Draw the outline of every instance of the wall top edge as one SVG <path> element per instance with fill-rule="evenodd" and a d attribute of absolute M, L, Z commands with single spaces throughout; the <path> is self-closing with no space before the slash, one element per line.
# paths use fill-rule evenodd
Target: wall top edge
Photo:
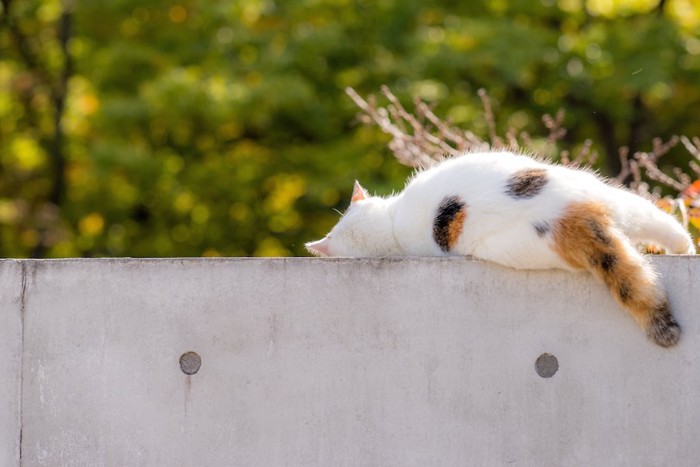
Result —
<path fill-rule="evenodd" d="M 0 258 L 0 264 L 25 264 L 29 265 L 40 264 L 65 264 L 82 263 L 97 264 L 101 263 L 114 264 L 121 264 L 158 263 L 162 264 L 173 263 L 180 265 L 187 263 L 220 263 L 243 262 L 278 263 L 367 263 L 371 264 L 386 263 L 433 263 L 437 262 L 448 263 L 479 262 L 486 262 L 469 256 L 446 256 L 442 257 L 430 256 L 407 256 L 405 257 L 369 257 L 365 258 L 343 257 L 324 258 L 306 257 L 180 257 L 158 258 L 111 257 L 97 258 L 71 258 L 49 259 L 30 259 Z M 655 262 L 700 262 L 700 255 L 648 255 Z"/>

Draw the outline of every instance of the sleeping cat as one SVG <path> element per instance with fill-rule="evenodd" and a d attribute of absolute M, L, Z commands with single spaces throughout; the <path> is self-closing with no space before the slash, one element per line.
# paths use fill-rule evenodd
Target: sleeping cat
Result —
<path fill-rule="evenodd" d="M 548 269 L 587 270 L 607 286 L 618 303 L 630 313 L 654 342 L 665 347 L 676 345 L 680 335 L 680 329 L 670 310 L 666 296 L 652 267 L 635 248 L 636 243 L 651 242 L 677 254 L 695 254 L 692 238 L 677 221 L 645 199 L 621 188 L 613 187 L 590 172 L 546 163 L 526 156 L 504 152 L 471 153 L 447 160 L 414 176 L 401 193 L 387 198 L 371 196 L 356 181 L 350 207 L 330 233 L 321 240 L 305 244 L 308 250 L 317 256 L 415 256 L 468 255 L 517 269 Z"/>

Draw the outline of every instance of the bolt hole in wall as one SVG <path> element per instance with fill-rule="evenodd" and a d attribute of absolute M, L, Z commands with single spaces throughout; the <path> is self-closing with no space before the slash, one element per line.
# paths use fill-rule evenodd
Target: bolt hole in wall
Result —
<path fill-rule="evenodd" d="M 542 353 L 537 359 L 535 363 L 535 368 L 538 375 L 543 378 L 550 378 L 557 372 L 559 367 L 557 358 L 553 355 L 548 353 Z M 201 358 L 196 352 L 190 351 L 181 355 L 179 362 L 182 372 L 188 375 L 192 375 L 197 373 L 201 366 Z"/>
<path fill-rule="evenodd" d="M 548 353 L 542 353 L 537 359 L 535 363 L 535 368 L 538 375 L 543 378 L 549 378 L 553 376 L 558 370 L 558 361 L 556 357 Z"/>
<path fill-rule="evenodd" d="M 182 372 L 188 375 L 192 375 L 197 373 L 201 366 L 201 359 L 199 355 L 193 351 L 189 351 L 181 355 L 179 362 Z"/>

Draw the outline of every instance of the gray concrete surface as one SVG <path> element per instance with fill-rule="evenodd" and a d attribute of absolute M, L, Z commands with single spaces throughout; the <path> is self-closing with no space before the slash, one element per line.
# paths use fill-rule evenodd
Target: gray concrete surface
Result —
<path fill-rule="evenodd" d="M 691 466 L 700 464 L 700 361 L 700 322 L 696 312 L 699 296 L 700 258 L 655 257 L 685 335 L 678 347 L 668 350 L 653 345 L 600 285 L 587 276 L 554 271 L 522 272 L 461 258 L 423 258 L 396 260 L 306 259 L 79 260 L 24 262 L 25 275 L 14 262 L 0 262 L 3 310 L 16 330 L 19 285 L 25 279 L 22 387 L 22 466 L 258 466 L 299 465 L 341 466 L 520 465 L 578 466 L 582 465 Z M 201 357 L 201 369 L 190 377 L 180 370 L 180 356 L 191 350 Z M 9 351 L 17 351 L 16 331 L 11 331 Z M 556 358 L 556 373 L 548 356 L 535 363 L 544 352 Z M 5 443 L 18 439 L 16 432 Z"/>
<path fill-rule="evenodd" d="M 20 414 L 21 406 L 20 401 L 21 379 L 22 331 L 21 309 L 22 305 L 22 265 L 11 261 L 7 261 L 0 264 L 0 466 L 19 466 L 20 446 Z"/>

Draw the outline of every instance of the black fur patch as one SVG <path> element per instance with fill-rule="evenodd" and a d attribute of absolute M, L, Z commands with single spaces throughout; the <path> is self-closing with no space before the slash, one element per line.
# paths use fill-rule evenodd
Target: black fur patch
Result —
<path fill-rule="evenodd" d="M 600 266 L 603 271 L 607 273 L 611 272 L 615 266 L 617 262 L 617 258 L 614 254 L 610 253 L 605 253 L 600 256 L 599 260 L 600 262 Z"/>
<path fill-rule="evenodd" d="M 624 303 L 628 302 L 631 298 L 632 292 L 630 283 L 624 280 L 619 283 L 618 290 L 619 299 Z"/>
<path fill-rule="evenodd" d="M 544 237 L 551 229 L 551 227 L 549 223 L 545 221 L 542 222 L 534 223 L 533 226 L 537 234 L 540 238 Z"/>
<path fill-rule="evenodd" d="M 466 204 L 459 196 L 451 196 L 443 199 L 438 207 L 433 226 L 433 238 L 438 245 L 443 251 L 448 252 L 452 246 L 450 244 L 452 224 L 458 220 L 457 218 L 463 215 Z"/>
<path fill-rule="evenodd" d="M 602 227 L 596 220 L 592 219 L 588 219 L 587 223 L 596 240 L 600 243 L 604 245 L 609 246 L 612 244 L 612 240 L 607 234 Z"/>
<path fill-rule="evenodd" d="M 514 173 L 508 180 L 506 188 L 506 194 L 511 197 L 517 199 L 526 199 L 531 198 L 539 194 L 543 190 L 548 180 L 546 169 L 532 168 L 520 170 Z"/>
<path fill-rule="evenodd" d="M 616 264 L 618 259 L 614 254 L 610 253 L 602 253 L 596 254 L 590 257 L 589 262 L 591 266 L 600 268 L 604 273 L 611 273 Z"/>

